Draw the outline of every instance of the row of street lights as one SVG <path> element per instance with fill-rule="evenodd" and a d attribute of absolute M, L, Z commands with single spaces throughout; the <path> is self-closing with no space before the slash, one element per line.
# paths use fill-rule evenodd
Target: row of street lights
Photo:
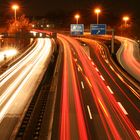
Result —
<path fill-rule="evenodd" d="M 99 24 L 99 14 L 101 13 L 101 9 L 100 8 L 96 8 L 94 11 L 94 12 L 97 16 L 96 23 Z M 127 16 L 125 16 L 122 18 L 125 24 L 125 27 L 127 27 L 127 22 L 131 19 Z M 76 19 L 76 23 L 77 25 L 80 17 L 80 16 L 81 15 L 77 14 L 73 17 Z"/>
<path fill-rule="evenodd" d="M 101 11 L 102 10 L 98 8 L 97 7 L 94 11 L 97 16 L 97 24 L 99 24 L 99 15 Z M 80 16 L 81 15 L 77 14 L 74 16 L 76 20 L 76 24 L 78 24 L 78 19 L 79 21 Z"/>
<path fill-rule="evenodd" d="M 99 24 L 99 14 L 101 13 L 101 9 L 100 8 L 96 8 L 94 11 L 94 12 L 97 16 L 97 24 Z M 12 8 L 14 11 L 14 16 L 16 22 L 16 13 L 19 8 L 20 7 L 16 4 L 15 3 L 12 7 Z M 125 24 L 125 27 L 127 27 L 127 22 L 131 19 L 127 16 L 125 16 L 124 15 L 123 20 Z M 80 16 L 81 15 L 77 14 L 74 16 L 76 20 L 76 24 L 78 24 L 78 23 Z"/>

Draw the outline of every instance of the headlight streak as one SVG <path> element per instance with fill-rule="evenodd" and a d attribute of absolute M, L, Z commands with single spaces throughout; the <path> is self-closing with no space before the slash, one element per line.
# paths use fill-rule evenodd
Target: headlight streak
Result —
<path fill-rule="evenodd" d="M 19 67 L 22 62 L 25 61 L 30 55 L 30 57 L 34 55 L 32 55 L 33 53 L 34 52 L 35 52 L 39 43 L 39 39 L 38 41 L 35 48 L 34 48 L 23 58 L 10 68 L 1 75 L 0 76 L 0 86 L 3 79 L 4 79 L 9 75 L 11 75 L 9 74 L 13 72 L 11 71 L 15 71 L 13 70 L 18 68 L 16 67 Z M 35 45 L 34 43 L 33 45 Z"/>
<path fill-rule="evenodd" d="M 51 47 L 51 41 L 48 39 L 43 40 L 39 39 L 39 43 L 37 47 L 38 47 L 40 51 L 38 51 L 38 48 L 36 54 L 34 54 L 35 57 L 35 55 L 37 56 L 33 59 L 27 57 L 28 60 L 25 59 L 22 63 L 21 61 L 23 67 L 25 67 L 23 71 L 22 69 L 22 72 L 11 85 L 7 89 L 0 97 L 0 105 L 2 105 L 6 100 L 7 98 L 7 101 L 3 107 L 2 108 L 0 112 L 0 122 L 1 122 L 5 115 L 8 110 L 15 99 L 16 99 L 17 95 L 20 96 L 20 92 L 25 89 L 21 89 L 26 85 L 27 82 L 33 74 L 35 72 L 39 71 L 38 68 L 43 61 L 43 63 L 50 57 Z M 27 60 L 29 64 L 30 63 L 26 68 L 26 62 Z M 41 51 L 40 49 L 41 47 Z M 26 94 L 28 94 L 27 92 Z M 9 100 L 8 98 L 9 96 Z M 17 68 L 18 70 L 18 67 Z M 14 90 L 16 91 L 13 91 Z"/>

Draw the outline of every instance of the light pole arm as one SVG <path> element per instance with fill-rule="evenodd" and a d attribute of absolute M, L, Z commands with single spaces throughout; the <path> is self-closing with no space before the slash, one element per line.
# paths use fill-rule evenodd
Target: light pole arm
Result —
<path fill-rule="evenodd" d="M 16 9 L 14 10 L 15 16 L 15 22 L 16 20 Z"/>
<path fill-rule="evenodd" d="M 97 24 L 99 24 L 99 14 L 97 12 Z"/>
<path fill-rule="evenodd" d="M 78 24 L 78 17 L 76 20 L 76 24 Z"/>

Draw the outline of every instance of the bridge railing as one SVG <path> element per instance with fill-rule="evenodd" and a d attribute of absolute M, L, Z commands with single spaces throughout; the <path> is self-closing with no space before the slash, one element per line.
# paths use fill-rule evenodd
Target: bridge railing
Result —
<path fill-rule="evenodd" d="M 9 33 L 5 32 L 0 35 L 2 39 L 3 38 L 57 38 L 57 33 L 53 32 L 46 31 L 34 29 L 35 30 L 33 30 L 29 32 L 23 33 L 19 32 L 15 33 Z"/>

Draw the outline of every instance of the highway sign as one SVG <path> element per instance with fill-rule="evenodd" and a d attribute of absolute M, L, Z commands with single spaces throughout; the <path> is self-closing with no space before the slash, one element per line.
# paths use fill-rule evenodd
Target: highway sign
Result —
<path fill-rule="evenodd" d="M 71 35 L 83 35 L 84 31 L 84 24 L 72 24 L 71 23 L 70 28 Z"/>
<path fill-rule="evenodd" d="M 90 27 L 90 31 L 92 35 L 102 35 L 106 34 L 106 24 L 91 24 Z"/>

